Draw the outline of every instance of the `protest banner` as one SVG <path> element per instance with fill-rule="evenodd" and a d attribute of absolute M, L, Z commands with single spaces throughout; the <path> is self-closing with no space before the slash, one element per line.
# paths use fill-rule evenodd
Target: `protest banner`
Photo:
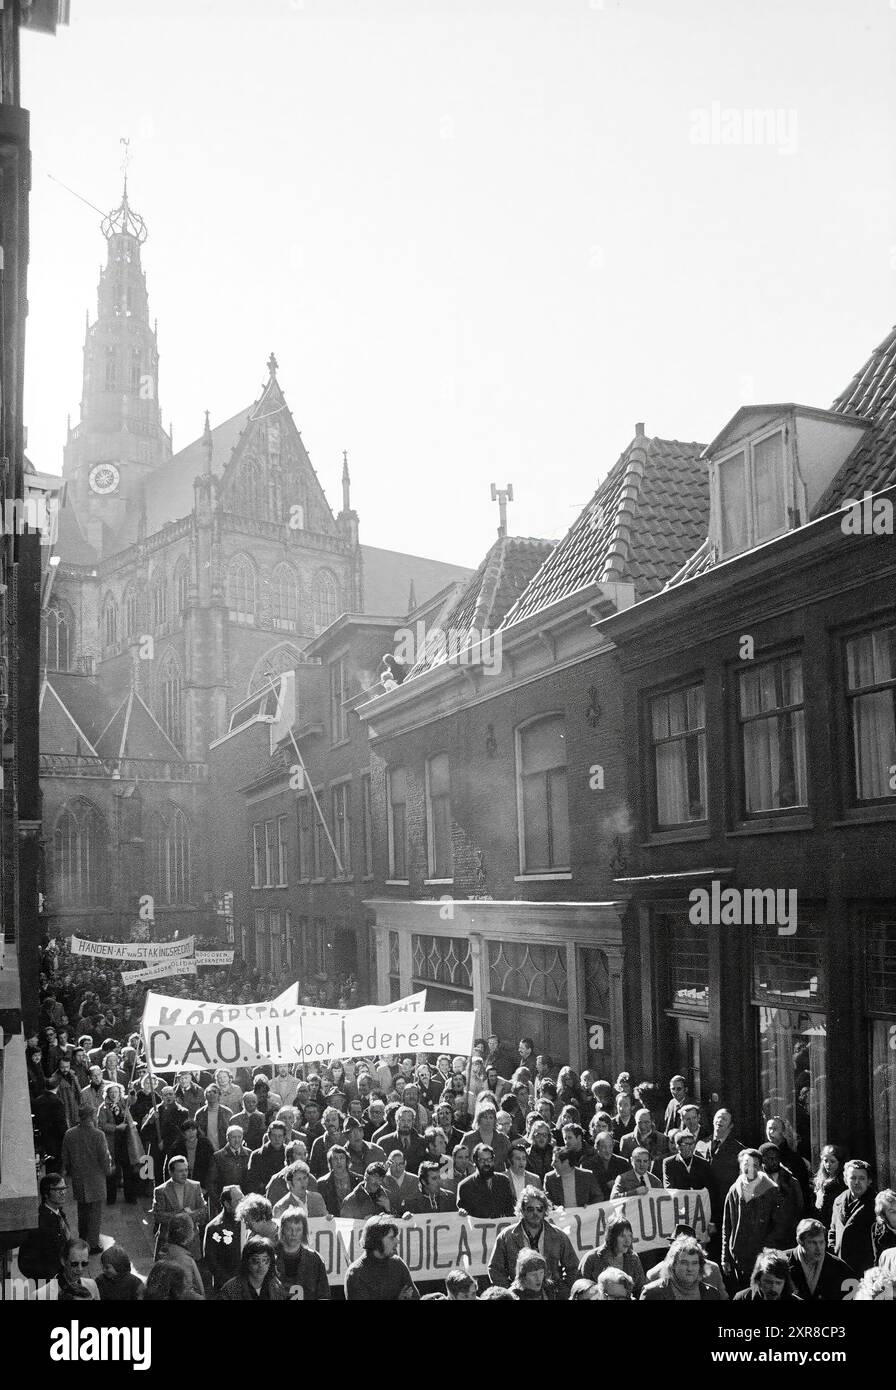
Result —
<path fill-rule="evenodd" d="M 393 1004 L 389 1013 L 363 1009 L 333 1013 L 325 1016 L 305 1014 L 301 1008 L 283 1007 L 279 1003 L 250 1005 L 205 1004 L 148 994 L 142 1027 L 149 1067 L 154 1071 L 284 1063 L 293 1064 L 312 1060 L 372 1056 L 404 1051 L 470 1053 L 475 1015 L 455 1012 L 397 1015 Z"/>
<path fill-rule="evenodd" d="M 705 1240 L 710 1216 L 709 1192 L 705 1190 L 654 1189 L 642 1196 L 591 1205 L 584 1208 L 555 1209 L 549 1220 L 569 1237 L 579 1260 L 603 1242 L 609 1219 L 619 1216 L 631 1222 L 635 1250 L 659 1249 L 670 1244 L 676 1224 L 693 1225 L 698 1239 Z M 465 1217 L 455 1213 L 432 1213 L 399 1221 L 399 1241 L 396 1253 L 405 1261 L 415 1282 L 443 1279 L 450 1268 L 466 1267 L 473 1276 L 488 1274 L 488 1261 L 500 1231 L 517 1223 L 518 1217 L 487 1220 Z M 362 1236 L 364 1221 L 316 1218 L 309 1221 L 309 1245 L 323 1260 L 331 1286 L 343 1286 L 348 1266 L 363 1254 Z"/>
<path fill-rule="evenodd" d="M 72 936 L 69 943 L 72 954 L 96 956 L 112 960 L 137 961 L 149 962 L 181 958 L 192 958 L 194 954 L 194 937 L 190 936 L 181 941 L 169 942 L 114 942 L 92 941 Z"/>
<path fill-rule="evenodd" d="M 233 965 L 234 949 L 229 950 L 195 950 L 195 958 L 197 966 Z"/>
<path fill-rule="evenodd" d="M 426 989 L 414 994 L 384 1005 L 364 1005 L 355 1010 L 348 1012 L 384 1013 L 423 1012 L 426 1006 Z M 302 1005 L 301 1010 L 303 1017 L 330 1017 L 341 1016 L 345 1011 Z"/>
<path fill-rule="evenodd" d="M 197 967 L 195 959 L 174 959 L 161 961 L 154 965 L 132 971 L 121 971 L 120 976 L 123 985 L 135 984 L 146 980 L 175 975 L 197 974 Z"/>

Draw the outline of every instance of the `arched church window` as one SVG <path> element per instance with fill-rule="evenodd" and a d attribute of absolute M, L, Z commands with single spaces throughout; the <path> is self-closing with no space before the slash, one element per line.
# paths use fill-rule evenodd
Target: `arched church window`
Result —
<path fill-rule="evenodd" d="M 159 722 L 171 741 L 180 749 L 183 744 L 183 682 L 181 669 L 174 651 L 169 647 L 162 659 L 159 667 L 157 705 Z"/>
<path fill-rule="evenodd" d="M 103 610 L 103 630 L 104 646 L 109 647 L 116 647 L 118 640 L 118 607 L 112 595 L 108 595 L 105 600 Z"/>
<path fill-rule="evenodd" d="M 175 613 L 178 617 L 183 617 L 186 613 L 189 576 L 189 566 L 186 557 L 181 557 L 177 563 L 174 573 L 174 591 Z"/>
<path fill-rule="evenodd" d="M 140 636 L 143 623 L 143 594 L 137 585 L 130 585 L 127 590 L 124 597 L 124 610 L 125 636 L 129 638 Z"/>
<path fill-rule="evenodd" d="M 339 587 L 335 576 L 329 569 L 320 569 L 315 577 L 313 592 L 313 609 L 315 632 L 319 632 L 331 624 L 339 615 L 340 610 Z"/>
<path fill-rule="evenodd" d="M 53 868 L 54 894 L 58 909 L 106 904 L 109 894 L 108 849 L 108 832 L 104 818 L 95 806 L 85 798 L 78 798 L 63 808 L 56 823 L 53 842 Z"/>
<path fill-rule="evenodd" d="M 166 905 L 184 905 L 190 901 L 190 827 L 184 812 L 178 807 L 167 807 L 152 818 L 151 840 L 154 874 L 154 895 L 157 901 Z"/>
<path fill-rule="evenodd" d="M 242 466 L 238 491 L 241 509 L 248 515 L 261 518 L 265 513 L 265 493 L 263 472 L 258 459 L 247 459 Z"/>
<path fill-rule="evenodd" d="M 227 589 L 229 614 L 232 621 L 250 623 L 256 620 L 256 595 L 255 572 L 249 560 L 242 556 L 237 556 L 231 562 L 228 572 Z"/>
<path fill-rule="evenodd" d="M 271 678 L 276 682 L 276 678 L 284 672 L 293 670 L 306 660 L 300 651 L 290 643 L 282 643 L 265 654 L 257 663 L 250 678 L 247 693 L 247 697 L 263 689 L 270 689 Z"/>
<path fill-rule="evenodd" d="M 43 665 L 49 670 L 68 671 L 74 668 L 74 620 L 72 611 L 68 604 L 61 600 L 53 600 L 43 616 L 42 649 Z"/>
<path fill-rule="evenodd" d="M 296 574 L 292 567 L 284 562 L 275 566 L 271 583 L 272 607 L 272 617 L 275 626 L 282 629 L 294 630 L 298 617 L 298 586 Z"/>
<path fill-rule="evenodd" d="M 164 573 L 156 576 L 153 580 L 151 592 L 152 598 L 152 611 L 155 627 L 159 629 L 168 619 L 168 592 L 166 578 Z"/>

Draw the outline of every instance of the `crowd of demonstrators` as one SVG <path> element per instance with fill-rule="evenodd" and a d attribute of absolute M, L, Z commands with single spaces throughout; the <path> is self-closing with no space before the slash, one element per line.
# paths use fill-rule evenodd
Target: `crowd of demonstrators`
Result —
<path fill-rule="evenodd" d="M 870 1165 L 833 1144 L 825 1146 L 813 1174 L 798 1137 L 780 1115 L 736 1117 L 723 1106 L 710 1117 L 677 1075 L 663 1088 L 621 1073 L 614 1082 L 555 1063 L 525 1037 L 512 1052 L 495 1036 L 474 1043 L 474 1056 L 381 1056 L 300 1069 L 279 1065 L 152 1078 L 145 1070 L 121 989 L 57 945 L 45 958 L 40 1034 L 28 1041 L 35 1121 L 45 1162 L 39 1225 L 19 1251 L 19 1268 L 26 1276 L 55 1281 L 58 1297 L 245 1301 L 511 1298 L 517 1301 L 838 1300 L 892 1298 L 896 1280 L 896 1192 L 874 1189 Z M 502 1222 L 489 1253 L 487 1277 L 458 1269 L 438 1285 L 417 1287 L 397 1251 L 404 1220 L 444 1211 Z M 645 1196 L 657 1188 L 708 1192 L 708 1229 L 679 1226 L 670 1244 L 636 1249 L 632 1225 L 621 1206 L 607 1223 L 597 1248 L 579 1258 L 556 1211 Z M 100 1251 L 101 1212 L 121 1188 L 126 1201 L 151 1198 L 155 1262 L 144 1287 L 125 1250 Z M 323 1263 L 309 1243 L 309 1218 L 363 1220 L 362 1252 L 338 1287 L 330 1288 Z M 233 987 L 232 999 L 269 987 L 269 997 L 288 983 L 249 975 Z M 69 1183 L 77 1206 L 77 1239 L 62 1209 Z M 102 1255 L 102 1273 L 87 1277 L 88 1261 Z"/>

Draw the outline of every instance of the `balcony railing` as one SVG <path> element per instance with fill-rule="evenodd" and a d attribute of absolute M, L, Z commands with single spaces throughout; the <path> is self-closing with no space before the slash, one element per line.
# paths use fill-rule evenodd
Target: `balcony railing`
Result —
<path fill-rule="evenodd" d="M 116 780 L 191 782 L 203 782 L 207 780 L 207 764 L 203 762 L 171 761 L 137 758 L 102 758 L 85 755 L 58 753 L 40 753 L 39 758 L 39 775 L 72 778 L 87 777 Z"/>

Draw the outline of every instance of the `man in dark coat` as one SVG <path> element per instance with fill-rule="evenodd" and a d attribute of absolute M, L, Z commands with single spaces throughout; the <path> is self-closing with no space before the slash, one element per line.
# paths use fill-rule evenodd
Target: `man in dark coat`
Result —
<path fill-rule="evenodd" d="M 439 1162 L 425 1161 L 420 1165 L 419 1173 L 420 1193 L 415 1197 L 410 1199 L 405 1206 L 405 1214 L 428 1214 L 434 1212 L 453 1212 L 457 1210 L 457 1203 L 455 1197 L 440 1186 L 440 1166 Z"/>
<path fill-rule="evenodd" d="M 61 1159 L 61 1173 L 71 1175 L 73 1194 L 77 1203 L 79 1236 L 87 1242 L 91 1254 L 99 1254 L 101 1249 L 99 1241 L 101 1215 L 106 1195 L 106 1180 L 114 1168 L 105 1137 L 96 1127 L 93 1107 L 86 1103 L 79 1110 L 79 1124 L 67 1131 L 63 1140 Z"/>
<path fill-rule="evenodd" d="M 574 1154 L 568 1147 L 562 1146 L 555 1150 L 553 1158 L 554 1172 L 547 1175 L 544 1186 L 548 1196 L 556 1207 L 583 1207 L 598 1200 L 597 1185 L 593 1173 L 587 1169 L 574 1167 Z"/>
<path fill-rule="evenodd" d="M 61 1161 L 62 1142 L 68 1125 L 64 1105 L 59 1095 L 59 1080 L 55 1075 L 47 1084 L 45 1090 L 34 1099 L 33 1106 L 33 1113 L 39 1132 L 42 1151 L 46 1156 L 48 1170 L 58 1171 Z"/>
<path fill-rule="evenodd" d="M 50 1280 L 58 1275 L 62 1259 L 71 1238 L 71 1233 L 62 1206 L 67 1190 L 65 1180 L 58 1172 L 48 1172 L 40 1183 L 41 1203 L 38 1212 L 38 1227 L 28 1232 L 19 1249 L 18 1256 L 19 1271 L 26 1277 L 38 1280 Z"/>
<path fill-rule="evenodd" d="M 405 1167 L 410 1172 L 417 1172 L 420 1164 L 427 1156 L 427 1144 L 414 1127 L 416 1119 L 414 1112 L 410 1107 L 400 1106 L 395 1115 L 396 1130 L 379 1137 L 375 1141 L 386 1157 L 395 1149 L 401 1149 L 405 1156 Z"/>
<path fill-rule="evenodd" d="M 49 1079 L 49 1085 L 58 1084 L 58 1093 L 64 1107 L 66 1121 L 68 1128 L 78 1123 L 77 1117 L 81 1102 L 80 1098 L 81 1088 L 78 1078 L 72 1068 L 72 1062 L 68 1057 L 60 1058 L 58 1069 Z"/>
<path fill-rule="evenodd" d="M 692 1133 L 679 1129 L 672 1137 L 676 1153 L 663 1161 L 663 1184 L 664 1188 L 697 1191 L 704 1189 L 709 1191 L 711 1206 L 715 1199 L 714 1195 L 716 1191 L 715 1182 L 709 1162 L 695 1155 L 696 1141 Z"/>
<path fill-rule="evenodd" d="M 796 1234 L 797 1245 L 787 1252 L 789 1270 L 796 1294 L 802 1301 L 842 1301 L 852 1294 L 858 1283 L 858 1278 L 846 1263 L 827 1250 L 827 1232 L 822 1222 L 813 1218 L 806 1218 L 799 1223 Z"/>
<path fill-rule="evenodd" d="M 834 1202 L 828 1240 L 830 1250 L 846 1263 L 859 1278 L 876 1263 L 872 1241 L 872 1229 L 875 1223 L 874 1192 L 870 1183 L 870 1172 L 868 1164 L 861 1160 L 852 1160 L 844 1166 L 844 1177 L 848 1187 Z"/>
<path fill-rule="evenodd" d="M 244 1141 L 252 1152 L 261 1146 L 266 1132 L 266 1122 L 264 1116 L 258 1109 L 258 1098 L 254 1091 L 248 1091 L 243 1093 L 243 1109 L 233 1115 L 231 1123 L 239 1125 L 244 1135 Z"/>
<path fill-rule="evenodd" d="M 457 1210 L 472 1217 L 491 1218 L 514 1215 L 516 1202 L 512 1184 L 505 1174 L 495 1173 L 495 1153 L 488 1145 L 480 1144 L 474 1149 L 472 1157 L 477 1170 L 476 1174 L 463 1179 L 457 1188 Z"/>
<path fill-rule="evenodd" d="M 219 1292 L 226 1282 L 238 1274 L 241 1250 L 241 1223 L 235 1218 L 235 1210 L 244 1195 L 239 1186 L 231 1184 L 223 1187 L 220 1194 L 221 1210 L 206 1226 L 203 1241 L 203 1253 L 205 1262 L 211 1275 L 215 1291 Z"/>
<path fill-rule="evenodd" d="M 733 1133 L 733 1118 L 729 1110 L 722 1108 L 714 1113 L 712 1138 L 697 1142 L 695 1155 L 709 1163 L 714 1185 L 710 1190 L 713 1196 L 712 1223 L 717 1227 L 719 1246 L 724 1202 L 729 1189 L 739 1176 L 738 1155 L 745 1146 Z"/>
<path fill-rule="evenodd" d="M 248 1167 L 246 1192 L 264 1195 L 270 1179 L 286 1165 L 287 1161 L 285 1142 L 286 1138 L 286 1125 L 281 1121 L 274 1120 L 269 1125 L 264 1141 L 251 1155 Z"/>
<path fill-rule="evenodd" d="M 239 1125 L 233 1124 L 228 1128 L 226 1145 L 214 1153 L 209 1177 L 208 1190 L 210 1209 L 215 1212 L 220 1210 L 222 1193 L 225 1187 L 234 1186 L 240 1188 L 245 1194 L 248 1183 L 248 1169 L 251 1153 L 243 1141 L 243 1131 Z"/>
<path fill-rule="evenodd" d="M 593 1156 L 583 1161 L 582 1166 L 588 1168 L 594 1176 L 595 1184 L 595 1194 L 590 1200 L 603 1202 L 608 1201 L 617 1177 L 629 1170 L 630 1165 L 628 1161 L 613 1153 L 614 1138 L 611 1132 L 603 1131 L 595 1135 L 595 1148 Z"/>
<path fill-rule="evenodd" d="M 172 1152 L 185 1142 L 181 1126 L 188 1119 L 188 1112 L 176 1102 L 174 1087 L 163 1086 L 160 1093 L 160 1103 L 157 1110 L 151 1109 L 146 1115 L 141 1125 L 140 1134 L 147 1152 L 153 1156 L 156 1175 L 160 1174 Z"/>

